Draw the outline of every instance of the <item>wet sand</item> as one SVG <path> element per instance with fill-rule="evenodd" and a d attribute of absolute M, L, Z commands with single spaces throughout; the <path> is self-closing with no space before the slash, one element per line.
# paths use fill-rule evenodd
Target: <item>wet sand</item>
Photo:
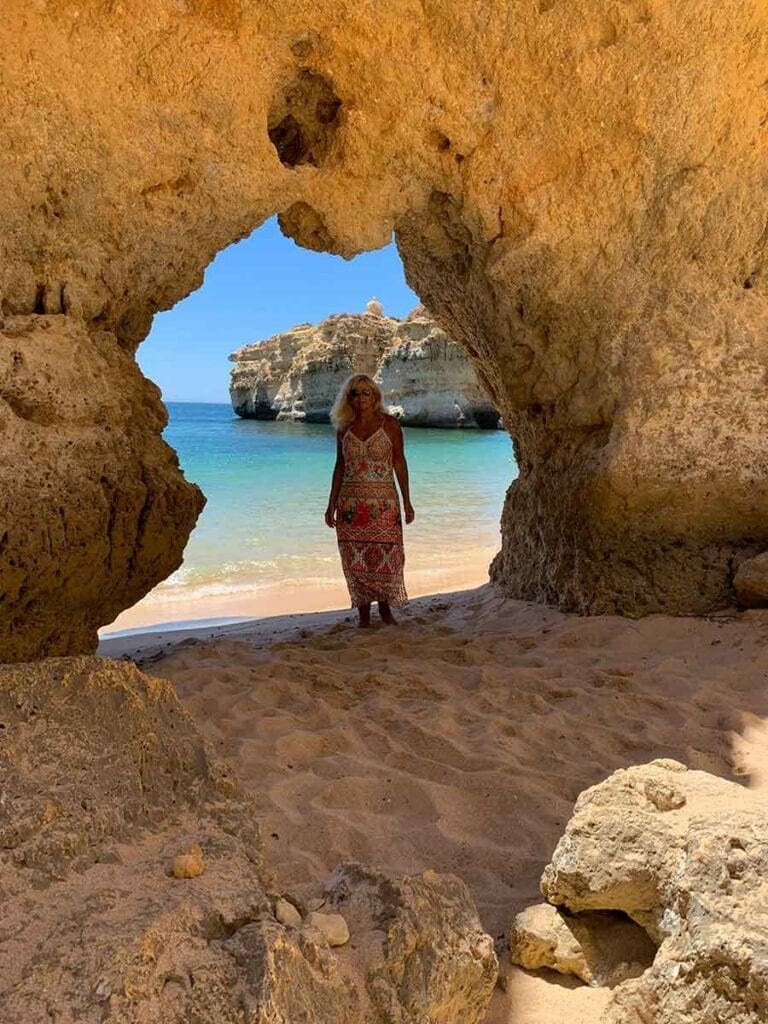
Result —
<path fill-rule="evenodd" d="M 349 598 L 339 564 L 337 580 L 330 582 L 311 582 L 281 581 L 273 585 L 210 595 L 203 591 L 161 584 L 133 607 L 122 612 L 115 621 L 99 630 L 102 637 L 129 629 L 151 630 L 161 624 L 165 628 L 183 628 L 192 621 L 205 626 L 206 620 L 227 618 L 231 620 L 256 619 L 302 613 L 319 612 L 349 607 Z M 460 569 L 443 568 L 439 565 L 419 570 L 407 568 L 406 579 L 409 595 L 413 598 L 441 592 L 470 589 L 484 584 L 488 578 L 488 566 L 495 553 L 493 549 L 478 549 L 467 558 Z"/>

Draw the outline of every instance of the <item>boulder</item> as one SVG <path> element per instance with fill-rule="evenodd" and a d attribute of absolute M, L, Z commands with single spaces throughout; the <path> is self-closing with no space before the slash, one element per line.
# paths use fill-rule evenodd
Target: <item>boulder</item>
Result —
<path fill-rule="evenodd" d="M 439 1022 L 443 1024 L 478 1024 L 485 1019 L 499 967 L 491 937 L 484 932 L 467 887 L 457 877 L 428 871 L 416 876 L 395 876 L 353 863 L 340 865 L 326 882 L 326 894 L 329 905 L 344 914 L 365 965 L 365 986 L 375 1020 L 381 1024 L 405 1024 L 409 1022 Z"/>
<path fill-rule="evenodd" d="M 641 927 L 624 915 L 613 912 L 595 911 L 578 914 L 566 914 L 550 904 L 540 904 L 527 909 L 515 917 L 510 934 L 510 960 L 529 970 L 549 968 L 563 974 L 572 974 L 591 986 L 614 987 L 628 978 L 638 976 L 653 962 L 657 947 Z"/>
<path fill-rule="evenodd" d="M 275 905 L 275 915 L 277 919 L 281 924 L 294 928 L 299 928 L 302 924 L 302 915 L 292 902 L 283 898 L 277 898 Z"/>
<path fill-rule="evenodd" d="M 636 1024 L 639 1020 L 660 1024 L 698 1024 L 705 1019 L 724 1024 L 761 1024 L 768 1016 L 768 803 L 763 798 L 731 782 L 697 771 L 688 771 L 678 762 L 663 760 L 617 772 L 579 797 L 574 812 L 542 878 L 542 891 L 550 902 L 573 912 L 620 909 L 644 925 L 660 946 L 650 969 L 615 988 L 606 1020 L 614 1024 Z"/>
<path fill-rule="evenodd" d="M 180 879 L 197 877 L 202 874 L 205 869 L 205 861 L 203 852 L 199 845 L 195 843 L 183 852 L 176 855 L 173 860 L 171 870 L 174 877 Z"/>
<path fill-rule="evenodd" d="M 309 927 L 316 929 L 322 933 L 331 947 L 343 946 L 349 941 L 350 935 L 346 921 L 341 914 L 328 914 L 313 910 L 308 916 L 307 923 Z"/>

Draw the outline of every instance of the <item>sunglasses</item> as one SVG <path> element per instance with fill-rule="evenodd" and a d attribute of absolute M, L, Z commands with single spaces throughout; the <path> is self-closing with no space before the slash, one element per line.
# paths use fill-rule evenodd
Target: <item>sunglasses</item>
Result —
<path fill-rule="evenodd" d="M 351 398 L 354 398 L 362 396 L 369 397 L 372 395 L 372 390 L 365 388 L 361 389 L 351 389 L 349 393 Z"/>

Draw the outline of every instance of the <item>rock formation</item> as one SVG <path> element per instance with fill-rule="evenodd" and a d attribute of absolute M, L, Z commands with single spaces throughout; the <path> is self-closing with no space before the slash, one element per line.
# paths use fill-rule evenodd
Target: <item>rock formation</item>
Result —
<path fill-rule="evenodd" d="M 595 911 L 569 915 L 550 904 L 541 904 L 526 909 L 515 917 L 510 934 L 510 960 L 526 969 L 535 970 L 545 967 L 563 974 L 572 974 L 591 986 L 614 987 L 628 978 L 640 975 L 652 964 L 657 947 L 641 927 L 624 915 L 608 911 Z"/>
<path fill-rule="evenodd" d="M 466 356 L 420 307 L 403 320 L 383 316 L 380 303 L 372 301 L 366 314 L 335 314 L 316 326 L 302 325 L 261 342 L 245 346 L 229 356 L 232 363 L 230 393 L 234 411 L 246 418 L 326 422 L 342 383 L 353 373 L 366 373 L 380 384 L 387 407 L 406 426 L 497 428 L 499 419 Z"/>
<path fill-rule="evenodd" d="M 66 651 L 88 650 L 94 646 L 97 628 L 140 599 L 159 580 L 181 565 L 178 531 L 190 531 L 205 501 L 199 489 L 182 479 L 176 455 L 160 437 L 168 418 L 156 387 L 143 377 L 134 359 L 108 331 L 90 329 L 70 316 L 41 315 L 5 318 L 0 351 L 0 661 L 14 661 Z"/>
<path fill-rule="evenodd" d="M 355 864 L 341 865 L 325 883 L 331 906 L 340 909 L 363 945 L 366 968 L 366 984 L 375 1017 L 385 1024 L 393 1022 L 440 1022 L 444 1024 L 482 1024 L 497 979 L 498 965 L 491 937 L 483 931 L 469 891 L 460 879 L 426 870 L 422 875 L 394 877 L 387 873 Z"/>
<path fill-rule="evenodd" d="M 542 892 L 548 900 L 578 919 L 586 911 L 582 934 L 599 928 L 593 910 L 622 911 L 642 926 L 659 947 L 651 966 L 640 976 L 624 982 L 614 989 L 606 1024 L 697 1024 L 704 1019 L 724 1024 L 760 1024 L 768 1018 L 768 951 L 765 938 L 768 927 L 768 803 L 744 788 L 699 771 L 689 771 L 676 761 L 663 760 L 619 771 L 579 796 L 573 815 L 542 878 Z M 555 947 L 550 940 L 549 966 L 560 969 Z M 567 964 L 572 973 L 577 958 L 572 953 Z"/>
<path fill-rule="evenodd" d="M 95 629 L 169 573 L 180 557 L 201 502 L 159 437 L 163 421 L 159 400 L 130 362 L 154 315 L 196 288 L 214 255 L 277 212 L 283 231 L 304 246 L 348 256 L 384 245 L 395 232 L 409 282 L 449 336 L 463 346 L 515 440 L 520 476 L 509 491 L 493 577 L 512 594 L 586 612 L 708 611 L 732 601 L 735 564 L 768 547 L 768 414 L 765 400 L 767 317 L 765 254 L 767 8 L 737 0 L 664 3 L 659 0 L 544 0 L 516 6 L 395 2 L 384 9 L 347 0 L 246 4 L 233 0 L 146 0 L 139 19 L 127 3 L 6 0 L 0 32 L 4 52 L 0 129 L 0 310 L 12 332 L 2 334 L 0 648 L 6 658 L 80 650 L 95 644 Z M 22 397 L 16 385 L 18 331 L 30 338 Z M 111 352 L 73 373 L 75 345 Z M 55 417 L 40 411 L 40 394 L 56 394 Z M 107 480 L 100 500 L 93 484 Z"/>
<path fill-rule="evenodd" d="M 480 1024 L 496 981 L 497 963 L 490 936 L 484 934 L 468 892 L 459 879 L 427 873 L 414 877 L 386 875 L 357 866 L 341 867 L 327 883 L 324 902 L 348 908 L 356 954 L 340 962 L 324 934 L 297 913 L 285 924 L 284 896 L 269 891 L 252 799 L 200 738 L 169 683 L 143 675 L 133 665 L 92 658 L 72 658 L 6 668 L 0 678 L 0 714 L 3 743 L 0 753 L 0 1002 L 3 1024 L 32 1024 L 76 1020 L 82 1024 L 178 1024 L 235 1021 L 325 1021 L 343 1024 L 414 1024 L 438 1019 L 449 1024 Z"/>

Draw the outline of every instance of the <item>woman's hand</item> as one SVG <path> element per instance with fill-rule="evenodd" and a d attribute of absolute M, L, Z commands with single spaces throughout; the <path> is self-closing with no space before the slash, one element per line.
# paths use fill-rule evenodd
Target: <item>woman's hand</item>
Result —
<path fill-rule="evenodd" d="M 329 505 L 325 512 L 325 522 L 328 527 L 333 529 L 336 525 L 336 511 L 334 506 Z"/>
<path fill-rule="evenodd" d="M 415 517 L 415 512 L 413 507 L 409 501 L 404 503 L 405 521 L 407 525 L 413 522 Z"/>

